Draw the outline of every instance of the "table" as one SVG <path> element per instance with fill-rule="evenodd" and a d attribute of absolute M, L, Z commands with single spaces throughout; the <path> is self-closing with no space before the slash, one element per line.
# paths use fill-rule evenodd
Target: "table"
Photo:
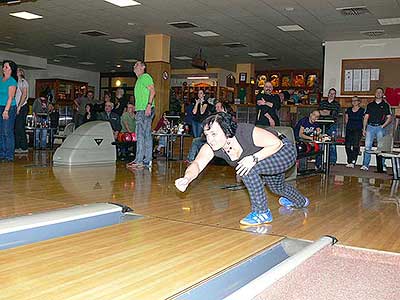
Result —
<path fill-rule="evenodd" d="M 191 137 L 191 135 L 185 133 L 181 134 L 167 133 L 152 133 L 153 136 L 166 137 L 167 139 L 165 153 L 166 160 L 174 160 L 173 155 L 173 148 L 174 142 L 173 138 L 179 138 L 179 156 L 178 160 L 183 160 L 183 154 L 184 138 L 187 137 Z"/>
<path fill-rule="evenodd" d="M 337 143 L 330 141 L 323 141 L 325 142 L 319 141 L 314 141 L 323 147 L 322 166 L 323 172 L 327 175 L 329 175 L 330 169 L 330 145 L 334 145 Z"/>
<path fill-rule="evenodd" d="M 378 152 L 376 153 L 377 159 L 377 164 L 378 172 L 381 171 L 383 172 L 383 168 L 382 161 L 380 158 L 381 157 L 385 158 L 389 158 L 392 160 L 393 178 L 395 180 L 400 180 L 400 152 Z M 378 163 L 379 161 L 379 165 L 378 167 Z"/>

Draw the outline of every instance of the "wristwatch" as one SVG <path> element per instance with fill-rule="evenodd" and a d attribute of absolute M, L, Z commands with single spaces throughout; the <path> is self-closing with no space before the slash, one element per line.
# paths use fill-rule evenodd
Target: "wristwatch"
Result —
<path fill-rule="evenodd" d="M 259 160 L 258 157 L 253 154 L 252 157 L 253 158 L 253 162 L 258 163 Z"/>

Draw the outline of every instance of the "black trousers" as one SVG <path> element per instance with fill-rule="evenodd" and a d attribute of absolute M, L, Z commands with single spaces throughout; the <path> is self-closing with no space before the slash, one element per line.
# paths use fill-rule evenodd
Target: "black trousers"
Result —
<path fill-rule="evenodd" d="M 350 128 L 346 128 L 345 148 L 347 156 L 347 163 L 356 163 L 360 150 L 360 142 L 362 134 L 362 129 Z"/>
<path fill-rule="evenodd" d="M 21 107 L 19 114 L 16 115 L 15 126 L 15 149 L 19 149 L 26 150 L 28 149 L 28 145 L 27 140 L 25 127 L 26 125 L 26 121 L 28 110 L 28 106 L 26 103 L 25 105 Z"/>

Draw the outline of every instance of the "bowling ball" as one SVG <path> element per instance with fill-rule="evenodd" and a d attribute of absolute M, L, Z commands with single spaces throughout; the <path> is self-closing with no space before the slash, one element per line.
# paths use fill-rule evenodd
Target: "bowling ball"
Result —
<path fill-rule="evenodd" d="M 136 133 L 132 132 L 131 135 L 131 140 L 134 142 L 138 141 L 137 140 Z"/>
<path fill-rule="evenodd" d="M 124 134 L 123 133 L 119 133 L 118 136 L 117 140 L 120 142 L 123 142 L 123 138 Z"/>
<path fill-rule="evenodd" d="M 307 150 L 307 146 L 305 142 L 299 141 L 301 142 L 296 142 L 296 146 L 297 154 L 298 156 L 306 154 Z"/>
<path fill-rule="evenodd" d="M 132 140 L 131 134 L 129 133 L 124 133 L 123 136 L 123 142 L 131 142 Z"/>

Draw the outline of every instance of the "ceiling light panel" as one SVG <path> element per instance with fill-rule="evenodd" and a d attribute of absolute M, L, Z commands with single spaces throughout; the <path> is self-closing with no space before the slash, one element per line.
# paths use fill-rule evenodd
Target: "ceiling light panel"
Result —
<path fill-rule="evenodd" d="M 29 20 L 40 19 L 44 17 L 42 16 L 28 12 L 24 11 L 20 12 L 10 13 L 10 15 L 16 17 L 21 18 L 27 20 Z"/>
<path fill-rule="evenodd" d="M 256 57 L 267 57 L 268 55 L 268 54 L 261 52 L 255 52 L 251 53 L 248 53 L 249 56 Z"/>
<path fill-rule="evenodd" d="M 192 60 L 192 58 L 187 56 L 175 56 L 174 58 L 178 60 Z"/>
<path fill-rule="evenodd" d="M 71 44 L 63 43 L 59 44 L 55 44 L 54 46 L 67 49 L 71 48 L 75 48 L 76 46 Z"/>
<path fill-rule="evenodd" d="M 113 39 L 109 39 L 109 41 L 110 41 L 121 44 L 130 43 L 134 42 L 132 41 L 127 39 L 121 38 L 117 38 Z"/>
<path fill-rule="evenodd" d="M 131 63 L 137 62 L 137 59 L 123 59 L 123 61 Z"/>
<path fill-rule="evenodd" d="M 136 1 L 130 0 L 104 0 L 104 1 L 115 5 L 121 7 L 125 7 L 141 5 L 142 4 Z"/>
<path fill-rule="evenodd" d="M 95 65 L 95 63 L 91 62 L 78 62 L 79 64 L 84 65 Z"/>
<path fill-rule="evenodd" d="M 202 37 L 214 37 L 219 36 L 219 34 L 211 31 L 201 31 L 197 32 L 192 32 L 195 34 Z"/>
<path fill-rule="evenodd" d="M 396 25 L 400 24 L 400 18 L 398 17 L 396 18 L 390 18 L 378 19 L 378 21 L 381 25 L 385 26 L 390 25 Z"/>
<path fill-rule="evenodd" d="M 303 30 L 305 29 L 300 26 L 296 24 L 297 25 L 288 25 L 276 26 L 281 30 L 286 32 L 295 31 L 305 31 Z"/>

